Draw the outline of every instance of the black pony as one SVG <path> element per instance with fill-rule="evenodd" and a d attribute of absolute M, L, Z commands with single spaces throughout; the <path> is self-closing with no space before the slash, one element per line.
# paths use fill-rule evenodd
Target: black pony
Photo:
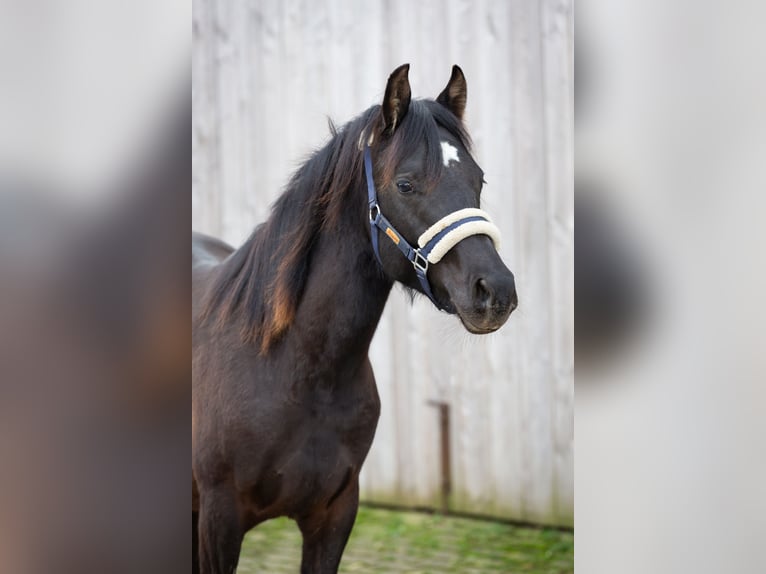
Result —
<path fill-rule="evenodd" d="M 302 573 L 335 573 L 358 510 L 359 473 L 372 442 L 381 407 L 367 351 L 394 281 L 429 295 L 438 308 L 457 315 L 471 333 L 489 333 L 503 325 L 517 303 L 513 276 L 496 253 L 497 230 L 478 207 L 484 173 L 469 154 L 470 142 L 461 120 L 466 104 L 466 81 L 457 65 L 445 89 L 436 100 L 411 100 L 407 64 L 391 73 L 382 105 L 374 106 L 332 134 L 331 140 L 299 169 L 265 221 L 237 251 L 216 239 L 194 234 L 192 249 L 193 315 L 193 360 L 192 495 L 194 573 L 231 574 L 236 568 L 244 533 L 264 520 L 285 515 L 295 519 L 303 535 Z"/>

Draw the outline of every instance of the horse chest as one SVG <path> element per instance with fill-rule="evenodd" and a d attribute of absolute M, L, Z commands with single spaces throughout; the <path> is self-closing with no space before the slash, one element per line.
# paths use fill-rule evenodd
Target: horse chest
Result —
<path fill-rule="evenodd" d="M 269 514 L 272 508 L 279 513 L 298 515 L 313 507 L 325 507 L 356 479 L 372 442 L 377 424 L 380 407 L 377 392 L 372 381 L 372 385 L 355 385 L 352 392 L 326 392 L 320 386 L 281 402 L 279 408 L 274 408 L 267 424 L 261 419 L 258 444 L 252 446 L 260 454 L 257 475 L 251 477 L 249 492 L 254 507 Z"/>
<path fill-rule="evenodd" d="M 346 426 L 336 421 L 332 424 L 318 416 L 314 421 L 305 421 L 293 428 L 291 432 L 281 436 L 265 450 L 267 454 L 258 476 L 250 490 L 255 507 L 261 510 L 271 508 L 278 509 L 278 513 L 297 516 L 317 507 L 327 507 L 357 476 L 374 434 L 374 428 L 360 428 L 357 436 L 352 436 Z"/>
<path fill-rule="evenodd" d="M 380 410 L 380 402 L 371 368 L 367 363 L 366 368 L 356 369 L 353 375 L 335 373 L 331 375 L 312 376 L 307 373 L 296 372 L 289 384 L 283 386 L 283 394 L 277 393 L 272 416 L 272 422 L 275 428 L 283 428 L 282 439 L 286 436 L 295 442 L 295 437 L 307 437 L 302 442 L 307 445 L 330 443 L 348 447 L 353 453 L 362 449 L 361 456 L 365 456 L 376 428 Z"/>
<path fill-rule="evenodd" d="M 291 424 L 282 437 L 292 446 L 287 449 L 285 458 L 297 457 L 302 460 L 308 468 L 315 468 L 322 472 L 329 470 L 337 465 L 339 460 L 346 460 L 356 466 L 360 466 L 371 444 L 377 424 L 379 413 L 379 403 L 376 397 L 358 393 L 335 400 L 329 397 L 314 394 L 308 399 L 285 410 L 285 420 L 289 420 Z"/>

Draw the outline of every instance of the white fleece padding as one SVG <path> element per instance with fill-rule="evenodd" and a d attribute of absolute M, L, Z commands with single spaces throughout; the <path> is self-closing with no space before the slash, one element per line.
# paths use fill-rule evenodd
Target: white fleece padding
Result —
<path fill-rule="evenodd" d="M 475 208 L 466 208 L 451 213 L 439 220 L 428 228 L 418 239 L 418 246 L 422 248 L 434 237 L 445 228 L 462 219 L 470 217 L 479 216 L 491 221 L 489 215 L 481 209 Z"/>
<path fill-rule="evenodd" d="M 495 225 L 487 221 L 474 221 L 463 224 L 449 232 L 437 243 L 429 254 L 427 259 L 430 264 L 436 264 L 457 244 L 464 239 L 473 235 L 486 235 L 490 237 L 494 244 L 495 248 L 499 250 L 500 242 L 500 231 Z"/>

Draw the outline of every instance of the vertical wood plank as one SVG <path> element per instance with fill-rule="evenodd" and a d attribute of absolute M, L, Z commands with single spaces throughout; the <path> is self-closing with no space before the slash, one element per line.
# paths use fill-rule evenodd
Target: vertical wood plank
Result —
<path fill-rule="evenodd" d="M 571 383 L 574 373 L 574 314 L 573 297 L 574 281 L 573 162 L 573 95 L 572 8 L 570 0 L 545 0 L 541 5 L 542 42 L 545 106 L 548 216 L 550 229 L 550 243 L 551 327 L 552 367 L 554 379 L 553 415 L 554 509 L 557 522 L 573 523 L 574 484 L 573 467 L 573 410 L 574 390 Z"/>
<path fill-rule="evenodd" d="M 523 378 L 520 382 L 522 409 L 522 426 L 525 439 L 523 449 L 523 517 L 530 520 L 548 521 L 553 518 L 552 506 L 553 476 L 551 428 L 552 408 L 552 368 L 550 342 L 550 283 L 548 259 L 549 249 L 546 187 L 544 118 L 540 42 L 540 16 L 538 3 L 512 3 L 511 34 L 512 40 L 511 65 L 515 73 L 513 92 L 516 140 L 514 147 L 515 162 L 514 193 L 520 214 L 515 224 L 521 233 L 521 265 L 517 273 L 519 292 L 527 311 L 520 316 L 525 336 L 522 352 L 524 357 Z"/>
<path fill-rule="evenodd" d="M 214 10 L 216 5 L 209 0 L 194 0 L 193 9 L 192 93 L 193 117 L 192 164 L 192 201 L 193 224 L 195 228 L 214 233 L 221 233 L 220 211 L 225 197 L 220 187 L 218 175 L 220 164 L 217 71 L 215 52 L 217 45 L 215 34 L 216 23 Z"/>

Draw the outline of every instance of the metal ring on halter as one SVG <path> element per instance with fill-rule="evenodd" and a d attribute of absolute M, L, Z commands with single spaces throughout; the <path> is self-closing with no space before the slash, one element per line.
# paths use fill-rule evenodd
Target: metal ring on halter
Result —
<path fill-rule="evenodd" d="M 414 258 L 412 262 L 415 269 L 420 271 L 424 274 L 426 273 L 429 265 L 429 262 L 427 258 L 421 254 L 419 250 L 414 250 Z"/>

